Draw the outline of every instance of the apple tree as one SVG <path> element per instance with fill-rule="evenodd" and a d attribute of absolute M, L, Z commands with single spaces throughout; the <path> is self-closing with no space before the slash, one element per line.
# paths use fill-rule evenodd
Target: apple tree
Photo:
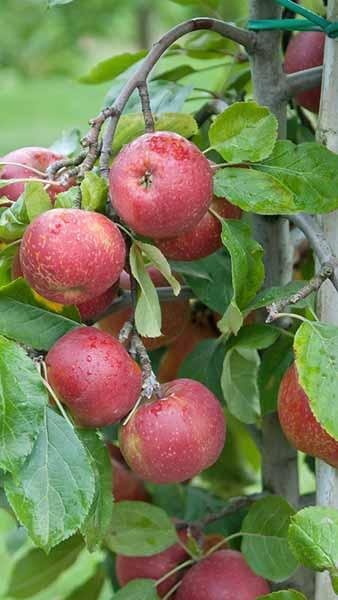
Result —
<path fill-rule="evenodd" d="M 338 361 L 338 216 L 338 45 L 338 1 L 296 3 L 289 0 L 251 0 L 249 21 L 241 28 L 222 19 L 222 1 L 172 0 L 204 12 L 172 28 L 148 50 L 111 56 L 82 75 L 84 85 L 112 82 L 101 112 L 89 120 L 90 129 L 79 141 L 74 133 L 64 136 L 50 149 L 33 146 L 14 150 L 0 159 L 0 406 L 1 528 L 0 551 L 4 572 L 0 585 L 0 597 L 41 599 L 194 600 L 332 600 L 338 592 L 338 395 L 335 375 Z M 302 492 L 304 475 L 316 481 L 316 494 Z M 52 10 L 73 0 L 48 0 Z"/>

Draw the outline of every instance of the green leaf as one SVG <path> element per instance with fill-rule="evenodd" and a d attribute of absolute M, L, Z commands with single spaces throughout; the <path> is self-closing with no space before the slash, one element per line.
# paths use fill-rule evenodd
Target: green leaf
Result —
<path fill-rule="evenodd" d="M 251 169 L 227 167 L 216 171 L 214 178 L 214 191 L 216 196 L 221 197 L 225 197 L 233 204 L 240 207 L 242 210 L 259 214 L 268 215 L 286 214 L 298 212 L 295 202 L 294 194 L 284 185 L 279 180 L 268 173 Z"/>
<path fill-rule="evenodd" d="M 298 563 L 289 549 L 287 536 L 290 519 L 295 512 L 285 499 L 277 496 L 269 496 L 255 503 L 250 509 L 243 522 L 242 532 L 255 535 L 244 535 L 241 550 L 250 567 L 258 574 L 267 579 L 277 582 L 287 579 L 296 570 Z"/>
<path fill-rule="evenodd" d="M 170 0 L 173 2 L 177 4 L 184 5 L 202 5 L 207 6 L 210 8 L 217 8 L 219 4 L 219 0 Z"/>
<path fill-rule="evenodd" d="M 47 555 L 44 551 L 37 549 L 32 549 L 17 562 L 12 573 L 7 594 L 12 598 L 29 598 L 43 591 L 74 563 L 82 550 L 84 546 L 83 542 L 80 536 L 72 536 L 71 538 L 60 544 Z"/>
<path fill-rule="evenodd" d="M 131 581 L 114 595 L 114 600 L 158 600 L 158 596 L 154 584 L 154 580 L 150 579 L 137 579 Z"/>
<path fill-rule="evenodd" d="M 100 565 L 94 576 L 89 579 L 82 585 L 74 590 L 65 600 L 101 600 L 101 592 L 106 578 L 106 574 L 104 569 Z"/>
<path fill-rule="evenodd" d="M 224 361 L 221 382 L 224 397 L 228 407 L 229 411 L 241 421 L 245 423 L 255 423 L 258 419 L 260 415 L 260 404 L 258 384 L 257 381 L 260 359 L 257 351 L 253 349 L 240 347 L 236 346 L 227 351 Z"/>
<path fill-rule="evenodd" d="M 0 216 L 0 239 L 9 242 L 20 239 L 29 223 L 29 219 L 24 199 L 23 193 L 12 205 L 4 210 Z"/>
<path fill-rule="evenodd" d="M 81 531 L 85 538 L 86 544 L 90 551 L 92 551 L 100 546 L 109 527 L 111 521 L 113 501 L 112 490 L 112 471 L 111 462 L 105 445 L 99 437 L 96 431 L 83 429 L 78 432 L 81 441 L 88 453 L 95 476 L 95 495 L 89 512 L 81 528 Z"/>
<path fill-rule="evenodd" d="M 242 327 L 237 335 L 230 340 L 231 345 L 235 345 L 237 348 L 239 347 L 259 349 L 264 349 L 269 347 L 278 339 L 281 334 L 281 330 L 278 327 L 257 323 Z"/>
<path fill-rule="evenodd" d="M 223 397 L 222 389 L 220 383 L 222 371 L 222 367 L 225 354 L 225 345 L 216 339 L 208 339 L 198 343 L 194 349 L 183 362 L 179 371 L 179 377 L 193 379 L 202 383 L 207 387 L 222 401 Z"/>
<path fill-rule="evenodd" d="M 82 208 L 86 210 L 93 211 L 104 212 L 107 199 L 108 187 L 107 181 L 92 171 L 88 171 L 80 185 L 82 196 Z"/>
<path fill-rule="evenodd" d="M 0 334 L 13 339 L 20 343 L 26 344 L 40 350 L 48 350 L 63 335 L 81 325 L 75 319 L 79 319 L 78 312 L 72 307 L 63 307 L 62 305 L 49 303 L 41 297 L 36 296 L 24 279 L 20 278 L 0 289 Z M 52 307 L 59 312 L 52 312 Z"/>
<path fill-rule="evenodd" d="M 32 449 L 44 420 L 45 407 L 48 402 L 48 395 L 35 366 L 23 350 L 13 342 L 0 337 L 0 429 L 1 433 L 0 454 L 0 468 L 14 473 L 21 465 Z"/>
<path fill-rule="evenodd" d="M 183 78 L 196 72 L 196 69 L 192 66 L 188 64 L 181 64 L 176 67 L 164 70 L 154 76 L 152 80 L 160 79 L 162 80 L 173 81 L 175 82 Z"/>
<path fill-rule="evenodd" d="M 229 330 L 236 333 L 243 322 L 241 318 L 236 321 L 234 327 L 233 320 L 233 313 L 237 309 L 244 309 L 254 297 L 261 286 L 264 280 L 263 248 L 253 239 L 250 227 L 246 224 L 239 221 L 221 219 L 222 227 L 221 239 L 229 253 L 231 258 L 233 297 L 228 315 L 226 312 L 218 327 L 225 333 Z"/>
<path fill-rule="evenodd" d="M 259 105 L 251 100 L 250 102 L 238 102 L 233 104 L 217 117 L 210 128 L 209 133 L 209 137 L 212 148 L 219 152 L 224 159 L 229 162 L 236 163 L 248 161 L 251 162 L 257 162 L 266 158 L 271 154 L 277 138 L 277 131 L 278 125 L 276 117 L 266 108 Z"/>
<path fill-rule="evenodd" d="M 272 155 L 262 165 L 257 167 L 261 171 L 266 171 L 277 179 L 293 193 L 295 206 L 292 212 L 304 211 L 308 213 L 326 213 L 337 209 L 338 205 L 338 159 L 337 155 L 321 145 L 314 142 L 308 142 L 297 145 L 288 140 L 277 141 Z"/>
<path fill-rule="evenodd" d="M 281 381 L 284 374 L 287 369 L 291 364 L 293 360 L 293 352 L 292 350 L 293 338 L 288 336 L 283 335 L 278 340 L 261 355 L 261 362 L 258 375 L 258 383 L 260 396 L 261 412 L 263 416 L 277 410 L 278 393 Z"/>
<path fill-rule="evenodd" d="M 289 530 L 289 545 L 294 555 L 301 564 L 315 571 L 336 570 L 338 562 L 338 510 L 331 508 L 315 506 L 303 509 L 291 518 Z"/>
<path fill-rule="evenodd" d="M 154 265 L 166 279 L 172 288 L 175 296 L 179 295 L 181 288 L 181 286 L 178 280 L 173 276 L 170 265 L 166 258 L 158 248 L 153 245 L 139 241 L 140 240 L 135 240 L 134 243 L 146 256 L 148 258 L 152 265 Z"/>
<path fill-rule="evenodd" d="M 338 440 L 338 388 L 336 378 L 338 367 L 338 327 L 318 322 L 305 322 L 298 328 L 294 341 L 294 348 L 299 381 L 309 399 L 311 409 L 316 418 L 325 430 L 333 437 Z"/>
<path fill-rule="evenodd" d="M 156 289 L 146 269 L 142 253 L 135 243 L 133 243 L 130 250 L 130 264 L 132 272 L 139 285 L 139 290 L 135 314 L 135 322 L 137 330 L 139 334 L 148 337 L 159 337 L 161 334 L 161 309 Z"/>
<path fill-rule="evenodd" d="M 188 138 L 192 137 L 198 133 L 198 126 L 192 115 L 172 112 L 168 112 L 158 115 L 154 115 L 155 127 L 155 131 L 171 131 Z M 119 121 L 113 143 L 113 154 L 118 154 L 122 147 L 141 135 L 145 132 L 145 126 L 143 114 L 137 113 L 133 114 L 122 115 Z"/>
<path fill-rule="evenodd" d="M 81 193 L 80 186 L 73 186 L 66 191 L 60 193 L 56 195 L 56 199 L 55 201 L 54 208 L 78 208 L 81 197 Z"/>
<path fill-rule="evenodd" d="M 67 4 L 72 2 L 74 0 L 47 0 L 47 5 L 48 7 L 52 7 L 58 5 L 62 5 Z"/>
<path fill-rule="evenodd" d="M 19 245 L 15 243 L 6 247 L 0 252 L 0 287 L 7 285 L 12 282 L 12 267 L 13 259 L 18 250 Z"/>
<path fill-rule="evenodd" d="M 247 308 L 247 312 L 267 306 L 284 299 L 287 298 L 296 293 L 308 282 L 305 281 L 293 281 L 288 284 L 284 286 L 279 287 L 277 286 L 265 289 L 258 293 L 252 302 L 250 302 Z M 303 307 L 307 305 L 311 304 L 311 299 L 306 298 L 301 304 L 301 302 L 297 303 L 297 307 Z"/>
<path fill-rule="evenodd" d="M 147 51 L 140 51 L 135 53 L 125 53 L 117 55 L 105 60 L 101 61 L 91 68 L 89 72 L 79 78 L 80 83 L 93 84 L 97 84 L 112 80 L 147 55 Z"/>
<path fill-rule="evenodd" d="M 223 314 L 228 307 L 231 299 L 232 293 L 231 272 L 229 259 L 222 250 L 205 258 L 191 262 L 171 261 L 170 262 L 174 272 L 183 274 L 187 283 L 192 289 L 198 299 L 211 309 L 219 313 Z"/>
<path fill-rule="evenodd" d="M 46 212 L 52 208 L 51 200 L 42 183 L 40 182 L 33 181 L 31 182 L 27 182 L 25 186 L 25 190 L 23 194 L 24 201 L 26 208 L 28 218 L 30 222 L 36 217 L 42 213 Z"/>
<path fill-rule="evenodd" d="M 150 556 L 164 550 L 177 542 L 177 536 L 175 528 L 171 520 L 163 510 L 153 505 L 142 502 L 134 501 L 122 501 L 113 505 L 113 515 L 111 528 L 106 538 L 106 542 L 109 548 L 114 552 L 128 556 Z"/>
<path fill-rule="evenodd" d="M 69 156 L 73 154 L 80 149 L 80 129 L 74 128 L 68 131 L 63 131 L 59 139 L 58 139 L 51 145 L 50 149 L 54 152 L 60 154 L 64 156 Z"/>
<path fill-rule="evenodd" d="M 306 598 L 303 594 L 298 591 L 291 589 L 287 590 L 285 590 L 271 593 L 263 596 L 259 596 L 256 600 L 306 600 Z"/>
<path fill-rule="evenodd" d="M 37 546 L 47 551 L 69 537 L 80 527 L 89 511 L 93 499 L 95 487 L 94 474 L 86 452 L 74 430 L 65 419 L 47 407 L 45 415 L 45 421 L 31 454 L 15 477 L 7 477 L 5 483 L 6 495 L 18 519 L 26 528 L 31 538 Z"/>

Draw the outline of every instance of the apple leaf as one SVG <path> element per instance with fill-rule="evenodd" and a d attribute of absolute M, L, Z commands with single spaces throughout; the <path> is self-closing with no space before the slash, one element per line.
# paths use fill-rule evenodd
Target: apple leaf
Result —
<path fill-rule="evenodd" d="M 256 297 L 249 304 L 246 311 L 248 313 L 253 310 L 265 307 L 275 302 L 288 298 L 299 291 L 308 282 L 304 281 L 294 281 L 284 286 L 267 288 L 258 293 Z M 304 299 L 297 302 L 297 308 L 304 308 L 312 304 L 313 300 L 313 294 Z"/>
<path fill-rule="evenodd" d="M 106 180 L 93 172 L 94 171 L 88 171 L 80 185 L 82 196 L 82 208 L 91 211 L 104 212 L 107 199 L 108 189 L 108 185 Z"/>
<path fill-rule="evenodd" d="M 73 186 L 66 191 L 60 193 L 56 195 L 56 199 L 55 201 L 54 208 L 78 208 L 80 204 L 81 198 L 81 191 L 80 186 Z"/>
<path fill-rule="evenodd" d="M 2 212 L 0 218 L 0 239 L 1 239 L 7 242 L 11 242 L 20 238 L 21 238 L 25 230 L 29 223 L 29 220 L 23 194 L 13 204 Z"/>
<path fill-rule="evenodd" d="M 54 6 L 67 4 L 73 2 L 73 0 L 47 0 L 47 5 L 48 7 L 52 7 Z"/>
<path fill-rule="evenodd" d="M 108 594 L 106 596 L 103 591 L 103 587 L 106 581 L 106 573 L 104 568 L 100 564 L 93 576 L 85 581 L 82 585 L 77 587 L 70 595 L 65 598 L 65 600 L 104 600 L 105 597 L 107 600 Z M 109 581 L 109 598 L 111 594 L 111 586 Z"/>
<path fill-rule="evenodd" d="M 336 154 L 325 147 L 314 142 L 307 142 L 297 145 L 288 140 L 282 140 L 277 142 L 271 156 L 260 166 L 255 167 L 261 172 L 265 172 L 271 174 L 282 184 L 287 187 L 294 196 L 295 209 L 291 212 L 298 212 L 302 211 L 312 214 L 317 214 L 330 212 L 338 208 L 338 158 Z"/>
<path fill-rule="evenodd" d="M 230 167 L 217 170 L 214 179 L 214 192 L 217 197 L 225 197 L 233 204 L 240 207 L 243 211 L 252 212 L 258 214 L 269 215 L 288 214 L 298 212 L 293 192 L 273 175 L 258 170 Z"/>
<path fill-rule="evenodd" d="M 0 336 L 0 463 L 1 468 L 10 472 L 15 473 L 32 450 L 34 444 L 44 420 L 45 407 L 48 402 L 48 395 L 34 364 L 17 344 Z"/>
<path fill-rule="evenodd" d="M 256 502 L 250 509 L 243 522 L 242 532 L 246 534 L 243 538 L 241 550 L 250 567 L 258 574 L 267 579 L 277 582 L 287 579 L 298 568 L 298 563 L 288 546 L 288 529 L 291 517 L 296 513 L 283 497 L 275 496 L 268 496 Z"/>
<path fill-rule="evenodd" d="M 135 240 L 134 243 L 145 255 L 148 259 L 160 272 L 165 278 L 168 282 L 172 288 L 175 296 L 179 295 L 181 288 L 179 281 L 173 276 L 171 268 L 169 263 L 166 258 L 158 248 L 153 245 L 139 241 L 140 240 Z"/>
<path fill-rule="evenodd" d="M 230 345 L 235 345 L 237 348 L 240 347 L 258 349 L 262 350 L 269 347 L 278 339 L 282 332 L 278 327 L 257 323 L 242 327 L 236 336 L 235 336 L 229 340 Z"/>
<path fill-rule="evenodd" d="M 316 418 L 325 430 L 338 441 L 338 390 L 336 378 L 338 367 L 338 327 L 319 322 L 304 322 L 297 331 L 294 341 L 294 348 L 299 381 L 309 399 L 311 409 Z"/>
<path fill-rule="evenodd" d="M 47 350 L 63 335 L 75 328 L 80 326 L 78 311 L 73 307 L 65 307 L 59 304 L 50 303 L 33 292 L 23 278 L 19 278 L 0 289 L 0 334 L 39 350 Z"/>
<path fill-rule="evenodd" d="M 173 270 L 177 273 L 182 273 L 187 283 L 192 289 L 198 299 L 211 309 L 219 313 L 223 314 L 228 307 L 232 296 L 232 289 L 230 261 L 222 250 L 205 258 L 198 260 L 189 262 L 179 261 L 170 261 Z"/>
<path fill-rule="evenodd" d="M 67 569 L 75 562 L 84 547 L 83 540 L 78 534 L 61 543 L 47 555 L 44 551 L 34 548 L 17 561 L 12 572 L 7 594 L 9 596 L 16 599 L 29 598 L 44 591 L 48 587 Z"/>
<path fill-rule="evenodd" d="M 171 131 L 181 135 L 184 137 L 189 138 L 198 133 L 198 126 L 192 115 L 171 112 L 158 115 L 154 115 L 155 127 L 155 131 Z M 122 147 L 141 135 L 145 132 L 145 126 L 143 114 L 137 113 L 133 114 L 122 115 L 119 121 L 113 143 L 113 154 L 119 153 Z"/>
<path fill-rule="evenodd" d="M 161 309 L 156 289 L 147 271 L 141 251 L 137 245 L 133 243 L 130 250 L 130 264 L 132 273 L 139 285 L 139 290 L 135 313 L 135 322 L 137 330 L 139 334 L 148 337 L 159 337 L 161 334 Z"/>
<path fill-rule="evenodd" d="M 13 259 L 18 250 L 19 245 L 14 243 L 4 248 L 0 253 L 0 288 L 12 282 L 12 267 Z"/>
<path fill-rule="evenodd" d="M 218 339 L 208 339 L 198 343 L 194 349 L 181 364 L 179 372 L 179 377 L 193 379 L 200 382 L 210 389 L 222 402 L 223 400 L 223 395 L 220 383 L 223 363 L 226 349 L 224 344 Z"/>
<path fill-rule="evenodd" d="M 262 596 L 257 597 L 257 600 L 307 600 L 305 596 L 300 592 L 292 589 L 288 589 L 290 590 L 285 590 L 274 592 L 273 593 Z"/>
<path fill-rule="evenodd" d="M 5 482 L 5 489 L 7 497 L 18 519 L 27 530 L 34 543 L 47 552 L 52 548 L 72 535 L 82 524 L 92 504 L 95 488 L 94 473 L 86 452 L 75 431 L 66 420 L 49 407 L 46 407 L 44 424 L 37 438 L 32 452 L 15 477 L 7 476 Z"/>
<path fill-rule="evenodd" d="M 240 328 L 243 322 L 241 310 L 246 307 L 255 296 L 257 292 L 260 288 L 264 280 L 263 248 L 253 239 L 250 227 L 246 224 L 235 220 L 228 220 L 220 219 L 222 224 L 222 232 L 221 237 L 224 245 L 230 254 L 231 260 L 233 295 L 231 303 L 220 322 L 218 322 L 218 327 L 223 333 L 232 332 L 236 334 Z"/>
<path fill-rule="evenodd" d="M 113 56 L 111 58 L 101 61 L 91 68 L 89 72 L 79 78 L 80 83 L 93 84 L 97 84 L 112 80 L 141 59 L 146 56 L 147 52 L 143 50 L 135 53 L 125 53 Z"/>
<path fill-rule="evenodd" d="M 249 102 L 237 102 L 228 107 L 224 112 L 217 116 L 209 130 L 209 137 L 212 148 L 218 152 L 226 161 L 234 163 L 247 162 L 257 162 L 266 158 L 271 154 L 277 138 L 277 131 L 278 125 L 276 117 L 266 108 L 258 105 L 256 102 L 251 101 Z"/>
<path fill-rule="evenodd" d="M 217 8 L 219 4 L 219 0 L 170 0 L 173 2 L 177 4 L 184 5 L 199 5 L 204 4 L 202 5 L 207 6 L 210 8 Z"/>
<path fill-rule="evenodd" d="M 114 594 L 114 600 L 157 600 L 160 598 L 157 594 L 155 585 L 154 580 L 150 579 L 136 579 L 131 581 L 125 586 Z"/>
<path fill-rule="evenodd" d="M 338 510 L 332 508 L 315 506 L 303 509 L 293 516 L 291 518 L 288 535 L 289 545 L 294 555 L 302 565 L 315 571 L 322 571 L 327 570 L 331 571 L 335 574 L 338 562 Z"/>
<path fill-rule="evenodd" d="M 46 190 L 41 182 L 32 181 L 26 183 L 25 188 L 23 195 L 24 201 L 26 208 L 28 218 L 30 222 L 39 215 L 51 209 L 52 205 L 51 200 Z"/>
<path fill-rule="evenodd" d="M 261 362 L 258 375 L 258 383 L 260 396 L 261 412 L 263 416 L 277 410 L 278 393 L 281 381 L 284 374 L 287 369 L 291 364 L 293 360 L 293 354 L 292 347 L 293 341 L 292 337 L 283 335 L 276 342 L 261 354 Z"/>
<path fill-rule="evenodd" d="M 81 134 L 79 129 L 74 128 L 68 131 L 63 131 L 60 137 L 50 146 L 50 150 L 58 154 L 65 156 L 71 156 L 76 152 L 80 150 L 80 140 Z"/>
<path fill-rule="evenodd" d="M 254 349 L 234 346 L 226 353 L 223 365 L 223 369 L 221 379 L 221 384 L 225 401 L 230 412 L 241 421 L 248 424 L 257 422 L 260 415 L 260 402 L 258 385 L 257 380 L 260 362 L 259 353 Z"/>
<path fill-rule="evenodd" d="M 105 445 L 101 440 L 96 431 L 83 429 L 78 431 L 79 437 L 89 456 L 95 477 L 95 495 L 89 512 L 81 528 L 81 531 L 85 538 L 87 546 L 91 552 L 100 546 L 109 527 L 111 521 L 113 501 L 112 492 L 112 471 L 111 462 Z"/>
<path fill-rule="evenodd" d="M 172 521 L 166 513 L 160 508 L 153 505 L 137 501 L 121 501 L 113 505 L 113 515 L 111 527 L 106 537 L 106 543 L 111 551 L 128 556 L 149 556 L 161 552 L 177 542 L 177 534 Z"/>

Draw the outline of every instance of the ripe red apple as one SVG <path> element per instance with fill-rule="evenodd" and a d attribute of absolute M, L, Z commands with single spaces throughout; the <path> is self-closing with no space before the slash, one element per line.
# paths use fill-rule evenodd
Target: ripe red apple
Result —
<path fill-rule="evenodd" d="M 35 171 L 36 170 L 45 174 L 48 167 L 53 163 L 66 157 L 56 153 L 49 149 L 38 147 L 23 147 L 15 150 L 2 157 L 0 161 L 10 162 L 16 164 L 10 165 L 0 166 L 0 179 L 19 179 L 36 178 L 40 179 L 44 177 Z M 0 196 L 5 195 L 8 199 L 13 201 L 17 200 L 20 195 L 24 191 L 25 183 L 12 183 L 7 186 L 0 188 Z M 71 186 L 71 182 L 68 186 L 54 185 L 49 187 L 47 190 L 51 198 L 54 199 L 56 195 Z M 26 165 L 26 167 L 19 165 Z"/>
<path fill-rule="evenodd" d="M 135 579 L 142 578 L 158 580 L 188 558 L 187 552 L 177 543 L 162 552 L 146 557 L 130 557 L 118 555 L 116 559 L 116 573 L 118 582 L 122 586 Z M 157 587 L 157 592 L 160 598 L 164 597 L 173 587 L 181 576 L 182 572 L 181 570 L 169 577 Z M 179 535 L 185 542 L 186 539 L 186 532 L 180 532 Z"/>
<path fill-rule="evenodd" d="M 177 378 L 181 366 L 186 357 L 191 353 L 199 342 L 208 338 L 217 337 L 217 333 L 215 329 L 208 321 L 198 317 L 195 319 L 193 315 L 181 334 L 169 347 L 161 359 L 158 371 L 158 377 L 159 381 L 164 383 Z"/>
<path fill-rule="evenodd" d="M 292 445 L 302 452 L 319 458 L 338 469 L 338 442 L 326 432 L 316 419 L 311 410 L 308 398 L 305 392 L 299 383 L 297 371 L 295 362 L 289 368 L 284 375 L 279 389 L 278 408 L 279 418 L 282 429 L 285 435 Z"/>
<path fill-rule="evenodd" d="M 40 215 L 29 225 L 24 234 L 20 250 L 20 260 L 23 273 L 32 288 L 45 298 L 63 304 L 81 304 L 103 293 L 117 281 L 124 266 L 126 251 L 124 240 L 117 226 L 102 214 L 76 209 L 53 209 Z"/>
<path fill-rule="evenodd" d="M 113 476 L 112 491 L 115 502 L 127 500 L 132 501 L 142 501 L 146 502 L 150 501 L 150 497 L 143 483 L 127 466 L 117 446 L 113 444 L 107 444 L 112 466 Z"/>
<path fill-rule="evenodd" d="M 190 229 L 199 222 L 207 210 L 212 200 L 212 191 L 213 185 L 212 170 L 208 160 L 196 146 L 176 133 L 168 132 L 158 132 L 142 135 L 124 148 L 113 162 L 110 172 L 110 192 L 113 206 L 118 214 L 135 232 L 150 237 L 161 238 L 175 236 Z"/>
<path fill-rule="evenodd" d="M 221 224 L 217 218 L 209 212 L 206 212 L 200 221 L 194 227 L 178 236 L 166 239 L 158 240 L 154 240 L 157 246 L 168 259 L 188 261 L 195 260 L 205 257 L 213 253 L 222 246 L 221 237 Z M 221 216 L 226 219 L 240 219 L 242 213 L 241 209 L 231 204 L 224 198 L 214 198 L 211 204 L 211 208 Z"/>
<path fill-rule="evenodd" d="M 255 574 L 248 565 L 240 552 L 227 549 L 218 551 L 194 565 L 184 576 L 181 584 L 176 595 L 176 600 L 255 600 L 260 596 L 270 593 L 269 584 L 261 577 Z"/>
<path fill-rule="evenodd" d="M 319 66 L 323 64 L 325 37 L 324 32 L 301 32 L 292 37 L 289 43 L 285 54 L 284 69 L 286 73 L 291 73 Z M 310 90 L 305 91 L 295 97 L 299 105 L 317 114 L 319 111 L 321 87 L 318 86 Z"/>
<path fill-rule="evenodd" d="M 162 335 L 156 338 L 142 338 L 143 342 L 148 351 L 153 350 L 169 344 L 179 336 L 184 329 L 188 321 L 190 313 L 190 305 L 188 300 L 180 301 L 161 301 L 162 323 L 161 327 Z M 114 313 L 103 319 L 99 323 L 100 328 L 117 337 L 119 332 L 126 321 L 130 319 L 132 309 L 128 308 Z M 147 270 L 153 282 L 157 288 L 168 286 L 167 281 L 157 269 L 153 267 L 148 267 Z M 130 289 L 130 282 L 128 274 L 124 271 L 120 278 L 120 287 L 123 289 Z"/>
<path fill-rule="evenodd" d="M 113 337 L 92 327 L 79 327 L 60 338 L 47 354 L 46 359 L 50 384 L 61 401 L 68 407 L 78 423 L 86 427 L 102 427 L 117 422 L 127 414 L 134 406 L 141 392 L 142 380 L 141 370 L 136 362 L 132 360 L 122 345 Z"/>
<path fill-rule="evenodd" d="M 158 484 L 180 482 L 191 478 L 214 463 L 218 458 L 223 448 L 225 439 L 225 420 L 221 406 L 217 398 L 201 383 L 188 379 L 178 379 L 161 386 L 161 394 L 159 398 L 142 405 L 128 423 L 120 429 L 120 449 L 126 461 L 134 472 L 141 478 Z"/>

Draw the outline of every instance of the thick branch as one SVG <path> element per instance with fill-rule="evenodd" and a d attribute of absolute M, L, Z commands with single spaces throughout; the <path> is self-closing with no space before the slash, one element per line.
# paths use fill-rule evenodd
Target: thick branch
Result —
<path fill-rule="evenodd" d="M 106 109 L 97 118 L 92 121 L 92 130 L 86 138 L 90 138 L 91 144 L 96 138 L 96 143 L 102 126 L 106 118 L 110 117 L 106 131 L 103 140 L 103 144 L 101 153 L 100 166 L 102 174 L 107 176 L 111 151 L 112 142 L 119 118 L 129 98 L 136 88 L 146 81 L 149 74 L 157 62 L 166 50 L 175 42 L 183 36 L 189 33 L 200 30 L 205 30 L 213 31 L 238 43 L 246 47 L 248 52 L 254 51 L 256 42 L 256 34 L 226 23 L 220 20 L 209 18 L 199 18 L 189 20 L 175 27 L 165 34 L 153 47 L 136 72 L 128 81 L 111 107 Z"/>
<path fill-rule="evenodd" d="M 289 215 L 288 218 L 295 226 L 302 230 L 308 240 L 311 247 L 316 255 L 321 266 L 330 265 L 333 267 L 333 272 L 330 279 L 338 292 L 338 262 L 317 220 L 311 216 L 303 213 L 293 215 Z"/>
<path fill-rule="evenodd" d="M 286 76 L 286 95 L 288 98 L 293 97 L 300 93 L 313 88 L 321 86 L 322 72 L 322 67 L 320 66 L 309 69 L 300 71 L 290 74 Z"/>

